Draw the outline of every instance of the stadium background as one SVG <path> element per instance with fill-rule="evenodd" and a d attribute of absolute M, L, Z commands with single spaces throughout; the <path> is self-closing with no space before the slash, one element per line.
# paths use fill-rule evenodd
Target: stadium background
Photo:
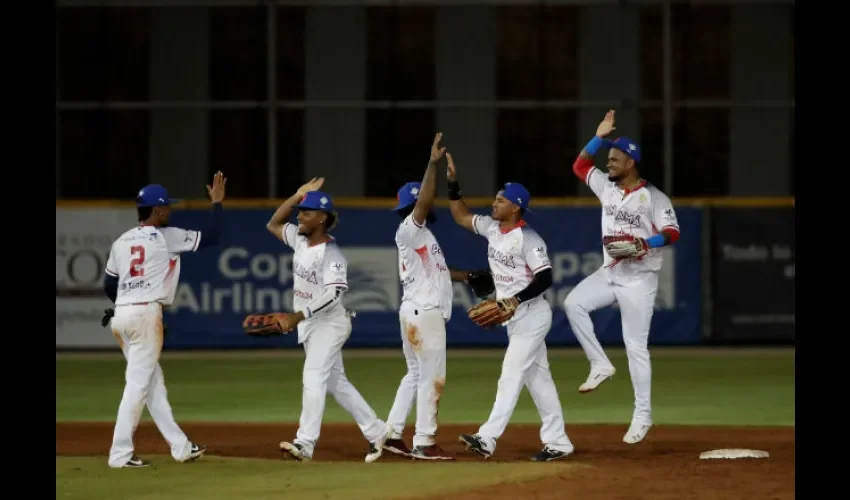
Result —
<path fill-rule="evenodd" d="M 475 211 L 485 211 L 495 191 L 506 181 L 523 182 L 533 194 L 531 223 L 547 240 L 555 271 L 550 357 L 569 428 L 585 461 L 605 472 L 601 459 L 621 459 L 613 488 L 648 498 L 758 497 L 760 485 L 773 488 L 773 498 L 793 498 L 793 444 L 762 444 L 754 427 L 735 438 L 721 439 L 704 428 L 692 436 L 664 434 L 671 424 L 794 426 L 794 118 L 795 4 L 791 1 L 426 1 L 59 0 L 56 12 L 56 310 L 57 496 L 93 498 L 150 494 L 215 497 L 265 495 L 283 464 L 271 464 L 268 483 L 251 480 L 268 466 L 252 462 L 212 462 L 190 473 L 169 469 L 167 457 L 157 458 L 159 481 L 103 476 L 103 457 L 123 385 L 123 358 L 100 318 L 108 303 L 101 290 L 104 262 L 113 238 L 135 224 L 134 194 L 146 183 L 159 182 L 185 201 L 172 216 L 174 225 L 204 225 L 207 215 L 206 184 L 217 169 L 228 175 L 223 245 L 184 258 L 178 305 L 165 315 L 168 328 L 162 362 L 175 415 L 180 422 L 296 422 L 300 405 L 300 350 L 292 337 L 262 341 L 244 336 L 238 326 L 246 312 L 290 307 L 291 252 L 265 231 L 264 224 L 278 204 L 308 178 L 321 175 L 340 208 L 341 222 L 335 234 L 351 263 L 349 302 L 358 312 L 346 351 L 347 374 L 382 417 L 386 414 L 404 370 L 396 311 L 400 296 L 392 237 L 397 219 L 389 210 L 401 183 L 421 179 L 433 133 L 441 131 L 458 164 L 460 182 Z M 608 108 L 617 109 L 617 133 L 637 139 L 643 148 L 642 174 L 672 197 L 682 225 L 682 240 L 667 250 L 651 336 L 656 429 L 648 437 L 652 459 L 630 460 L 630 451 L 597 449 L 609 441 L 578 424 L 615 424 L 609 440 L 617 442 L 631 417 L 631 388 L 616 307 L 595 312 L 597 331 L 609 349 L 619 375 L 590 399 L 576 395 L 588 367 L 562 312 L 564 295 L 601 262 L 598 201 L 571 173 L 572 162 Z M 464 316 L 473 296 L 457 284 L 454 316 L 448 327 L 448 382 L 441 408 L 441 424 L 470 426 L 486 419 L 495 391 L 506 335 L 478 330 Z M 627 480 L 632 469 L 692 467 L 696 447 L 748 444 L 771 450 L 776 466 L 748 479 L 735 470 L 665 472 L 657 481 Z M 455 227 L 445 207 L 445 182 L 439 182 L 437 235 L 452 266 L 486 266 L 484 240 Z M 450 489 L 458 481 L 516 479 L 519 468 L 480 471 L 459 466 L 440 476 L 379 468 L 367 473 L 371 485 L 398 481 Z M 329 465 L 287 476 L 300 499 L 324 491 L 363 499 L 389 493 L 359 490 L 346 471 Z M 528 423 L 532 442 L 539 419 L 528 395 L 522 394 L 509 433 Z M 242 435 L 233 449 L 215 440 L 229 432 L 189 425 L 199 438 L 234 454 L 258 443 Z M 324 431 L 351 419 L 334 402 L 328 402 Z M 99 434 L 84 434 L 68 421 L 102 422 Z M 80 454 L 80 442 L 97 448 L 94 460 L 57 457 Z M 593 486 L 574 480 L 571 491 L 593 500 Z M 165 453 L 158 435 L 140 450 Z M 691 491 L 674 489 L 677 478 L 687 479 Z M 290 436 L 279 430 L 262 437 L 271 441 Z M 357 429 L 345 427 L 347 439 L 357 441 Z"/>

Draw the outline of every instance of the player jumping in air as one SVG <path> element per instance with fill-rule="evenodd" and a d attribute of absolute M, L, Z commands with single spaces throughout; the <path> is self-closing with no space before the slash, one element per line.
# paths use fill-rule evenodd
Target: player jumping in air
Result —
<path fill-rule="evenodd" d="M 111 319 L 111 329 L 126 359 L 125 387 L 119 408 L 108 463 L 111 468 L 129 468 L 148 467 L 150 463 L 135 456 L 133 438 L 145 405 L 158 429 L 170 446 L 171 455 L 179 463 L 201 458 L 206 448 L 191 442 L 175 421 L 167 394 L 159 358 L 163 345 L 163 307 L 173 303 L 179 279 L 181 253 L 194 252 L 218 243 L 223 223 L 222 202 L 224 198 L 226 178 L 219 172 L 214 175 L 212 186 L 206 186 L 212 202 L 212 220 L 209 228 L 201 231 L 169 227 L 170 205 L 177 201 L 170 198 L 165 188 L 159 185 L 149 185 L 141 189 L 137 196 L 138 225 L 124 233 L 112 244 L 105 269 L 104 290 L 116 307 L 107 310 L 102 324 L 106 326 Z"/>
<path fill-rule="evenodd" d="M 455 221 L 461 226 L 488 240 L 488 260 L 496 288 L 496 302 L 499 308 L 514 312 L 506 314 L 508 342 L 493 408 L 488 419 L 475 434 L 463 434 L 458 438 L 471 450 L 487 458 L 494 453 L 497 441 L 503 434 L 517 403 L 522 387 L 527 387 L 543 421 L 540 432 L 543 449 L 531 458 L 535 461 L 548 461 L 566 457 L 573 453 L 574 447 L 566 433 L 561 403 L 550 371 L 545 340 L 552 324 L 552 309 L 543 294 L 552 284 L 552 271 L 545 242 L 522 218 L 531 198 L 526 188 L 517 183 L 507 183 L 497 194 L 492 204 L 492 216 L 472 214 L 463 200 L 456 177 L 456 169 L 451 155 L 447 153 L 450 208 Z"/>
<path fill-rule="evenodd" d="M 328 391 L 332 394 L 339 405 L 353 416 L 370 447 L 364 461 L 371 463 L 381 457 L 384 444 L 389 435 L 389 426 L 379 418 L 345 374 L 341 349 L 351 333 L 351 316 L 342 303 L 344 292 L 348 289 L 347 276 L 347 261 L 329 232 L 335 226 L 338 219 L 330 196 L 318 190 L 324 182 L 323 178 L 315 178 L 302 187 L 279 207 L 267 224 L 267 230 L 294 250 L 293 261 L 294 289 L 293 308 L 299 343 L 304 345 L 305 355 L 303 379 L 302 411 L 295 440 L 279 442 L 280 450 L 300 461 L 311 460 L 318 440 Z M 297 225 L 287 222 L 292 210 L 298 206 Z"/>
<path fill-rule="evenodd" d="M 657 188 L 640 178 L 637 167 L 641 157 L 639 145 L 624 136 L 613 141 L 602 139 L 615 130 L 615 110 L 610 110 L 599 125 L 594 138 L 589 141 L 573 164 L 573 172 L 587 184 L 602 204 L 602 231 L 604 251 L 603 266 L 578 284 L 565 299 L 564 308 L 570 324 L 590 363 L 590 374 L 579 390 L 582 394 L 592 391 L 615 373 L 614 367 L 605 354 L 595 334 L 590 316 L 591 311 L 618 303 L 622 319 L 622 330 L 634 392 L 635 406 L 631 424 L 622 441 L 632 444 L 642 441 L 652 425 L 651 404 L 651 369 L 648 340 L 662 262 L 661 247 L 675 243 L 681 237 L 676 215 L 669 198 Z M 610 147 L 608 154 L 607 175 L 593 165 L 593 157 L 604 144 Z"/>

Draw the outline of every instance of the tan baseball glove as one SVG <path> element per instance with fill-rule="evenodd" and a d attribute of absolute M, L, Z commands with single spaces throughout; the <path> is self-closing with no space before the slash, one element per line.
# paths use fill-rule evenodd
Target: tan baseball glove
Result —
<path fill-rule="evenodd" d="M 488 299 L 476 305 L 468 310 L 468 315 L 471 320 L 478 325 L 484 328 L 489 328 L 503 323 L 512 318 L 519 303 L 517 299 L 513 298 L 499 299 L 500 300 Z"/>
<path fill-rule="evenodd" d="M 648 249 L 648 245 L 645 239 L 635 237 L 631 235 L 623 235 L 619 236 L 606 236 L 603 241 L 606 252 L 612 257 L 616 259 L 631 258 L 640 257 L 647 253 Z"/>
<path fill-rule="evenodd" d="M 246 334 L 254 336 L 270 336 L 283 335 L 288 333 L 296 327 L 298 323 L 298 315 L 293 313 L 281 312 L 276 313 L 262 314 L 249 314 L 243 322 L 243 329 Z"/>

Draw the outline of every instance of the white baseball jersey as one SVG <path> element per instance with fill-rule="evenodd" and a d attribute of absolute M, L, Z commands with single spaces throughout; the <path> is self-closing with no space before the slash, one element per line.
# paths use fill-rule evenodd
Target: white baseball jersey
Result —
<path fill-rule="evenodd" d="M 311 246 L 306 237 L 298 234 L 298 225 L 286 223 L 283 228 L 283 241 L 294 250 L 293 261 L 293 311 L 305 311 L 306 319 L 298 325 L 299 342 L 304 342 L 306 325 L 320 318 L 313 315 L 326 316 L 344 314 L 345 309 L 340 296 L 336 293 L 336 289 L 347 290 L 347 260 L 333 239 Z"/>
<path fill-rule="evenodd" d="M 588 173 L 586 183 L 599 199 L 602 204 L 602 237 L 627 234 L 646 239 L 661 232 L 664 228 L 671 228 L 680 231 L 675 211 L 669 198 L 654 186 L 644 182 L 631 191 L 624 191 L 615 183 L 608 180 L 608 175 L 593 166 Z M 604 266 L 616 270 L 616 274 L 634 274 L 647 271 L 660 271 L 662 263 L 661 248 L 649 249 L 647 254 L 637 259 L 615 260 L 604 251 Z"/>
<path fill-rule="evenodd" d="M 540 235 L 523 221 L 517 226 L 507 232 L 503 232 L 498 222 L 488 216 L 475 214 L 473 218 L 473 227 L 476 233 L 488 239 L 488 261 L 495 285 L 497 299 L 512 297 L 527 287 L 532 282 L 535 273 L 551 268 L 547 247 Z"/>
<path fill-rule="evenodd" d="M 403 290 L 402 302 L 408 301 L 425 310 L 438 308 L 446 322 L 450 319 L 452 310 L 453 290 L 448 267 L 442 250 L 432 232 L 423 224 L 419 226 L 410 213 L 398 227 L 395 237 L 398 253 L 399 274 Z"/>
<path fill-rule="evenodd" d="M 107 261 L 105 270 L 106 274 L 118 278 L 118 290 L 115 304 L 119 305 L 148 302 L 159 302 L 165 306 L 172 305 L 180 275 L 180 253 L 197 251 L 201 238 L 201 232 L 173 227 L 159 227 L 143 225 L 126 231 L 113 243 Z"/>

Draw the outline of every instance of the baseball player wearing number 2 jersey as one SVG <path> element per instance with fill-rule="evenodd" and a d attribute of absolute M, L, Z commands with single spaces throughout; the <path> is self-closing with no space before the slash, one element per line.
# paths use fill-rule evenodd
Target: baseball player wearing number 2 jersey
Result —
<path fill-rule="evenodd" d="M 662 262 L 659 248 L 676 242 L 680 235 L 676 214 L 669 198 L 658 189 L 640 178 L 636 168 L 640 160 L 640 149 L 634 141 L 624 137 L 611 141 L 602 139 L 614 130 L 615 112 L 610 110 L 598 127 L 596 135 L 583 149 L 573 165 L 573 172 L 587 184 L 602 204 L 602 229 L 604 249 L 604 266 L 578 284 L 565 299 L 564 308 L 572 329 L 590 362 L 590 375 L 578 390 L 582 393 L 590 392 L 616 372 L 596 337 L 590 315 L 592 311 L 617 303 L 621 312 L 623 337 L 634 391 L 635 405 L 632 421 L 622 441 L 632 444 L 642 441 L 652 426 L 651 405 L 651 369 L 648 340 Z M 593 166 L 593 156 L 604 143 L 610 147 L 606 174 Z"/>
<path fill-rule="evenodd" d="M 574 447 L 566 433 L 562 408 L 549 365 L 545 340 L 552 323 L 552 308 L 542 294 L 552 283 L 552 271 L 545 242 L 522 218 L 530 200 L 530 193 L 519 183 L 507 183 L 497 194 L 492 206 L 492 216 L 472 215 L 462 198 L 459 185 L 456 180 L 455 166 L 451 155 L 447 153 L 450 208 L 455 221 L 463 227 L 488 239 L 488 260 L 496 288 L 496 299 L 515 307 L 513 316 L 507 321 L 508 346 L 505 353 L 495 401 L 489 418 L 475 434 L 462 435 L 458 438 L 471 450 L 487 458 L 493 454 L 514 410 L 523 386 L 527 387 L 542 419 L 540 436 L 544 449 L 530 459 L 536 461 L 549 461 L 566 457 L 573 453 Z"/>
<path fill-rule="evenodd" d="M 214 175 L 213 186 L 207 186 L 212 203 L 212 220 L 209 228 L 201 231 L 169 227 L 170 205 L 175 202 L 161 185 L 148 185 L 139 191 L 137 201 L 139 226 L 125 232 L 113 243 L 106 264 L 104 286 L 106 294 L 115 304 L 114 310 L 107 310 L 104 326 L 111 316 L 111 328 L 126 358 L 125 387 L 119 407 L 108 464 L 112 468 L 131 468 L 146 467 L 151 464 L 135 455 L 133 438 L 145 405 L 158 429 L 170 446 L 171 455 L 178 463 L 193 460 L 203 455 L 206 448 L 191 442 L 175 421 L 168 399 L 159 358 L 163 344 L 162 308 L 173 303 L 180 273 L 180 254 L 217 244 L 221 230 L 226 178 L 219 172 Z"/>
<path fill-rule="evenodd" d="M 347 261 L 334 240 L 328 233 L 335 226 L 338 219 L 329 195 L 318 190 L 324 182 L 323 178 L 314 178 L 280 206 L 266 226 L 268 230 L 294 250 L 293 261 L 294 288 L 293 309 L 296 315 L 298 342 L 304 345 L 302 412 L 294 441 L 282 441 L 279 445 L 281 451 L 300 461 L 311 460 L 318 440 L 328 391 L 332 394 L 339 405 L 352 415 L 370 446 L 364 461 L 370 463 L 380 458 L 390 430 L 388 425 L 379 418 L 345 374 L 341 349 L 351 333 L 351 318 L 343 303 L 343 295 L 347 288 Z M 298 209 L 297 225 L 286 222 L 296 204 Z"/>

